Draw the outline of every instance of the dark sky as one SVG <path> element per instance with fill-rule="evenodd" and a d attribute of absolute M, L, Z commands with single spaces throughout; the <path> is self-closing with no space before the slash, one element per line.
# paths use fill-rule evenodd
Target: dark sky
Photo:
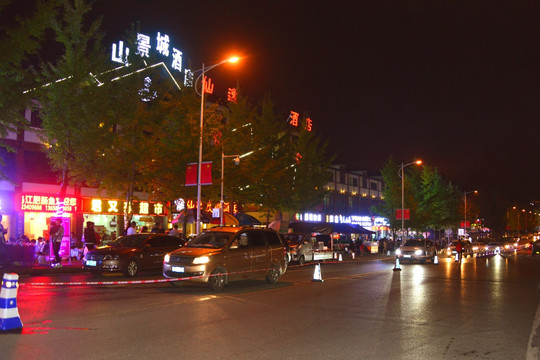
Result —
<path fill-rule="evenodd" d="M 478 189 L 485 195 L 498 195 L 511 203 L 540 200 L 538 143 L 540 110 L 540 1 L 411 0 L 393 1 L 246 1 L 96 0 L 95 12 L 103 14 L 108 43 L 118 39 L 133 21 L 140 21 L 141 32 L 153 35 L 158 31 L 169 34 L 172 43 L 183 51 L 185 59 L 191 59 L 194 69 L 200 68 L 201 63 L 214 64 L 235 51 L 246 57 L 235 69 L 222 67 L 211 72 L 218 93 L 225 97 L 226 89 L 239 82 L 244 94 L 257 101 L 268 91 L 286 118 L 290 109 L 310 116 L 319 135 L 329 142 L 329 148 L 338 154 L 338 160 L 355 168 L 378 171 L 392 155 L 397 162 L 411 162 L 417 158 L 434 167 L 465 191 Z"/>

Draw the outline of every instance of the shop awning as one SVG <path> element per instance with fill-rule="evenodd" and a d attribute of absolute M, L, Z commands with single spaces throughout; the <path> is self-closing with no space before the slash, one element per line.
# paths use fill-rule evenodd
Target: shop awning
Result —
<path fill-rule="evenodd" d="M 234 216 L 238 219 L 240 227 L 246 225 L 250 226 L 257 225 L 261 225 L 260 221 L 254 217 L 248 214 L 244 213 L 238 213 Z"/>
<path fill-rule="evenodd" d="M 292 232 L 299 233 L 317 233 L 326 235 L 334 233 L 355 234 L 374 234 L 374 232 L 368 230 L 357 225 L 352 225 L 341 223 L 323 223 L 301 222 L 294 222 L 289 224 L 289 229 L 292 229 Z"/>
<path fill-rule="evenodd" d="M 226 226 L 237 226 L 239 225 L 239 221 L 236 217 L 229 213 L 225 212 L 224 211 L 223 218 L 223 225 Z M 210 223 L 219 225 L 220 223 L 220 218 L 218 217 L 216 218 L 212 218 L 212 219 Z"/>

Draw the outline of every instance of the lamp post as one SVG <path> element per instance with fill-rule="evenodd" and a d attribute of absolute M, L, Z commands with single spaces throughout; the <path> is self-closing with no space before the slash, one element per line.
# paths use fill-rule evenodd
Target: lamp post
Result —
<path fill-rule="evenodd" d="M 240 156 L 238 155 L 225 155 L 222 149 L 221 164 L 221 187 L 220 208 L 220 226 L 223 226 L 224 208 L 224 198 L 223 194 L 224 190 L 224 159 L 226 158 L 235 157 L 234 162 L 237 166 L 240 162 Z"/>
<path fill-rule="evenodd" d="M 401 241 L 403 244 L 404 224 L 404 168 L 410 165 L 417 164 L 415 165 L 420 165 L 422 164 L 422 160 L 416 160 L 416 161 L 409 163 L 406 164 L 402 163 L 399 171 L 398 172 L 398 176 L 400 176 L 402 181 L 401 182 Z"/>
<path fill-rule="evenodd" d="M 198 166 L 197 177 L 197 210 L 196 229 L 196 233 L 199 234 L 200 232 L 201 208 L 201 175 L 202 153 L 203 144 L 204 110 L 205 77 L 205 73 L 211 70 L 216 67 L 228 62 L 235 63 L 240 59 L 237 57 L 233 57 L 228 59 L 224 60 L 219 63 L 210 66 L 206 68 L 205 67 L 204 63 L 202 64 L 201 73 L 197 78 L 194 84 L 196 90 L 196 85 L 200 78 L 202 79 L 200 96 L 201 96 L 200 123 L 199 146 Z"/>
<path fill-rule="evenodd" d="M 466 237 L 467 231 L 467 194 L 473 193 L 476 194 L 479 192 L 476 190 L 472 191 L 464 192 L 464 233 Z"/>

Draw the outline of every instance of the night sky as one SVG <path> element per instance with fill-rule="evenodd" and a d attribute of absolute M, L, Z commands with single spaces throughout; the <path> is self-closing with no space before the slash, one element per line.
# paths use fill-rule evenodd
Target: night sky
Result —
<path fill-rule="evenodd" d="M 310 116 L 319 135 L 329 142 L 329 149 L 338 155 L 337 160 L 355 168 L 377 172 L 392 155 L 397 162 L 411 162 L 419 157 L 465 191 L 478 190 L 486 196 L 501 198 L 510 204 L 540 199 L 538 146 L 540 109 L 540 1 L 440 1 L 436 0 L 368 1 L 246 1 L 96 0 L 95 13 L 103 14 L 107 45 L 117 40 L 136 21 L 140 21 L 141 32 L 153 35 L 159 31 L 169 34 L 172 43 L 183 52 L 186 63 L 190 59 L 195 69 L 218 62 L 233 52 L 245 57 L 236 68 L 221 67 L 209 73 L 216 84 L 216 96 L 226 97 L 226 89 L 239 83 L 243 94 L 257 101 L 268 91 L 286 120 L 289 110 Z"/>

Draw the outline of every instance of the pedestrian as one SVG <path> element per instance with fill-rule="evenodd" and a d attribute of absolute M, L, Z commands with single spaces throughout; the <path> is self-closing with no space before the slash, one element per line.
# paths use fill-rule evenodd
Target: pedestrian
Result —
<path fill-rule="evenodd" d="M 2 245 L 6 243 L 6 240 L 5 235 L 7 234 L 8 230 L 7 228 L 4 228 L 1 222 L 2 222 L 2 216 L 0 213 L 0 242 Z"/>
<path fill-rule="evenodd" d="M 180 233 L 178 229 L 178 225 L 176 224 L 174 224 L 172 229 L 169 231 L 169 235 L 177 237 L 180 237 Z"/>
<path fill-rule="evenodd" d="M 126 235 L 132 235 L 136 234 L 136 225 L 137 225 L 135 221 L 132 221 L 130 226 L 127 230 Z"/>
<path fill-rule="evenodd" d="M 96 242 L 96 236 L 94 228 L 94 222 L 88 221 L 87 224 L 86 228 L 84 230 L 84 240 L 87 250 L 91 250 L 95 248 Z"/>
<path fill-rule="evenodd" d="M 147 226 L 143 226 L 140 231 L 141 235 L 143 233 L 148 233 L 148 228 Z"/>
<path fill-rule="evenodd" d="M 462 252 L 463 248 L 462 245 L 461 240 L 458 240 L 457 244 L 456 245 L 456 251 L 458 255 L 459 261 L 461 261 L 462 256 Z"/>
<path fill-rule="evenodd" d="M 61 258 L 59 254 L 61 244 L 64 232 L 64 229 L 62 225 L 61 220 L 51 220 L 51 226 L 49 234 L 50 234 L 50 243 L 52 244 L 55 261 L 52 265 L 54 267 L 62 267 L 61 262 Z"/>
<path fill-rule="evenodd" d="M 388 241 L 387 239 L 383 239 L 383 254 L 387 254 L 388 250 Z"/>

